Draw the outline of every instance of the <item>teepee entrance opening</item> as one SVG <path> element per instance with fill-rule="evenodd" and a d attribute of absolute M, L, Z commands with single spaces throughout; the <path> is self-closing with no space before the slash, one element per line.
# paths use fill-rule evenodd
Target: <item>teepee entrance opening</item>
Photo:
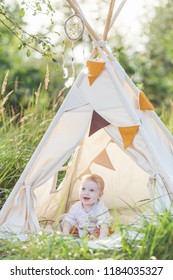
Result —
<path fill-rule="evenodd" d="M 68 211 L 72 204 L 79 200 L 79 196 L 78 194 L 82 176 L 89 174 L 97 174 L 104 178 L 105 184 L 105 188 L 103 198 L 104 203 L 112 213 L 119 217 L 121 222 L 126 223 L 135 219 L 144 209 L 148 211 L 151 206 L 149 192 L 147 186 L 149 175 L 144 171 L 120 148 L 114 143 L 109 135 L 104 129 L 101 129 L 88 138 L 87 134 L 80 146 L 76 149 L 75 153 L 71 158 L 67 166 L 62 167 L 59 172 L 66 172 L 64 180 L 59 184 L 56 174 L 54 183 L 52 183 L 53 179 L 35 190 L 36 200 L 40 202 L 36 206 L 36 212 L 40 221 L 54 222 L 59 215 Z M 42 198 L 42 203 L 41 205 L 40 197 L 43 192 L 47 198 Z M 57 184 L 59 185 L 57 189 Z"/>

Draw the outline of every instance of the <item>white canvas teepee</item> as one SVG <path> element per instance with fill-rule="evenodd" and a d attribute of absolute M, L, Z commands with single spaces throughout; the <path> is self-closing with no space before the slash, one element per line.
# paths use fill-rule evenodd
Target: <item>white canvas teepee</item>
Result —
<path fill-rule="evenodd" d="M 73 203 L 78 200 L 78 189 L 82 175 L 89 173 L 95 173 L 102 176 L 106 184 L 103 199 L 107 207 L 111 210 L 115 209 L 120 217 L 126 209 L 131 209 L 141 205 L 144 201 L 151 200 L 153 208 L 160 212 L 171 208 L 173 197 L 173 138 L 167 129 L 156 114 L 152 105 L 143 92 L 134 85 L 124 70 L 108 50 L 105 40 L 110 27 L 117 16 L 117 12 L 110 22 L 114 1 L 111 2 L 104 34 L 102 42 L 91 28 L 76 2 L 68 0 L 69 3 L 82 18 L 94 42 L 96 50 L 99 54 L 99 59 L 90 59 L 79 75 L 36 150 L 15 186 L 0 213 L 0 229 L 4 231 L 10 231 L 18 233 L 39 231 L 40 227 L 39 221 L 45 220 L 54 221 L 61 213 L 66 212 Z M 66 169 L 66 175 L 60 187 L 56 188 L 58 171 Z M 133 212 L 128 212 L 127 217 L 133 216 Z M 126 1 L 122 1 L 119 11 Z M 66 167 L 62 166 L 68 161 Z"/>

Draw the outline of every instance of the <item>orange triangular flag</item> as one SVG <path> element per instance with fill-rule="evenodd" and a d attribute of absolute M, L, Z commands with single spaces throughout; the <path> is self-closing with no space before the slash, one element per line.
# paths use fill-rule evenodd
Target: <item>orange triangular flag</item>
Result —
<path fill-rule="evenodd" d="M 110 123 L 103 118 L 95 111 L 93 111 L 92 119 L 91 122 L 89 136 L 90 136 L 102 128 L 103 128 L 109 125 Z"/>
<path fill-rule="evenodd" d="M 140 110 L 153 110 L 155 109 L 149 100 L 144 93 L 144 92 L 141 91 L 139 97 Z"/>
<path fill-rule="evenodd" d="M 89 82 L 91 86 L 97 78 L 96 76 L 88 76 Z"/>
<path fill-rule="evenodd" d="M 98 76 L 100 74 L 104 67 L 105 63 L 106 62 L 87 61 L 87 66 L 89 73 L 89 75 L 94 76 Z"/>
<path fill-rule="evenodd" d="M 120 133 L 122 137 L 124 144 L 124 149 L 127 149 L 131 144 L 132 143 L 135 136 L 139 128 L 139 126 L 133 126 L 129 127 L 118 127 Z"/>
<path fill-rule="evenodd" d="M 111 162 L 107 153 L 106 149 L 104 149 L 93 161 L 93 162 L 103 166 L 109 169 L 115 170 L 115 169 Z"/>
<path fill-rule="evenodd" d="M 89 74 L 88 76 L 90 85 L 92 85 L 92 84 L 97 78 L 100 74 L 104 67 L 105 63 L 105 62 L 88 61 L 87 61 L 87 66 Z"/>

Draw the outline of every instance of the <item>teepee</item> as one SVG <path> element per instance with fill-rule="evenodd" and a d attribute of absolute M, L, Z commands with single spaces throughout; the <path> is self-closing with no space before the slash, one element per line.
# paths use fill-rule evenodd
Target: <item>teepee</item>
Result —
<path fill-rule="evenodd" d="M 67 211 L 72 204 L 78 200 L 78 188 L 83 175 L 89 173 L 96 173 L 103 177 L 105 184 L 103 199 L 107 207 L 121 217 L 125 217 L 124 222 L 128 222 L 130 217 L 133 218 L 135 212 L 130 210 L 152 203 L 152 208 L 160 213 L 167 209 L 171 211 L 173 186 L 173 137 L 154 111 L 154 108 L 146 96 L 132 81 L 121 66 L 108 49 L 106 41 L 107 35 L 125 2 L 123 0 L 113 16 L 113 9 L 115 1 L 110 1 L 110 6 L 102 39 L 94 31 L 87 21 L 77 2 L 73 0 L 66 0 L 82 19 L 94 43 L 95 50 L 74 83 L 66 98 L 16 184 L 0 213 L 0 231 L 11 231 L 16 233 L 40 231 L 40 221 L 44 220 L 54 222 L 59 215 Z M 62 171 L 66 173 L 61 185 L 57 188 L 58 176 Z M 96 53 L 100 55 L 94 59 Z"/>

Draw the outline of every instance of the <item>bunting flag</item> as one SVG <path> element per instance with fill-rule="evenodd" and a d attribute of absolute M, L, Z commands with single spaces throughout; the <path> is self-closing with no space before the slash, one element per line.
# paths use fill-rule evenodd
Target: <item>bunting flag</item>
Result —
<path fill-rule="evenodd" d="M 87 61 L 87 66 L 89 73 L 88 77 L 90 85 L 92 85 L 97 78 L 99 76 L 105 65 L 105 62 L 99 62 L 91 61 Z"/>
<path fill-rule="evenodd" d="M 109 125 L 110 123 L 103 118 L 94 110 L 93 109 L 93 113 L 90 127 L 89 136 L 90 136 L 102 128 L 103 128 Z"/>
<path fill-rule="evenodd" d="M 152 104 L 149 100 L 144 93 L 144 92 L 141 91 L 139 96 L 139 100 L 140 110 L 153 110 L 155 109 Z"/>
<path fill-rule="evenodd" d="M 132 143 L 135 136 L 139 128 L 139 126 L 133 126 L 129 127 L 118 127 L 120 133 L 122 137 L 124 144 L 124 149 L 127 149 L 131 144 Z"/>
<path fill-rule="evenodd" d="M 88 76 L 90 86 L 93 84 L 97 77 L 93 76 Z"/>
<path fill-rule="evenodd" d="M 81 174 L 80 175 L 77 179 L 80 179 L 81 180 L 83 176 L 90 174 L 91 174 L 91 172 L 90 167 L 91 163 L 88 168 Z"/>
<path fill-rule="evenodd" d="M 112 164 L 107 153 L 106 149 L 105 149 L 92 161 L 95 163 L 103 166 L 109 169 L 116 170 Z"/>

